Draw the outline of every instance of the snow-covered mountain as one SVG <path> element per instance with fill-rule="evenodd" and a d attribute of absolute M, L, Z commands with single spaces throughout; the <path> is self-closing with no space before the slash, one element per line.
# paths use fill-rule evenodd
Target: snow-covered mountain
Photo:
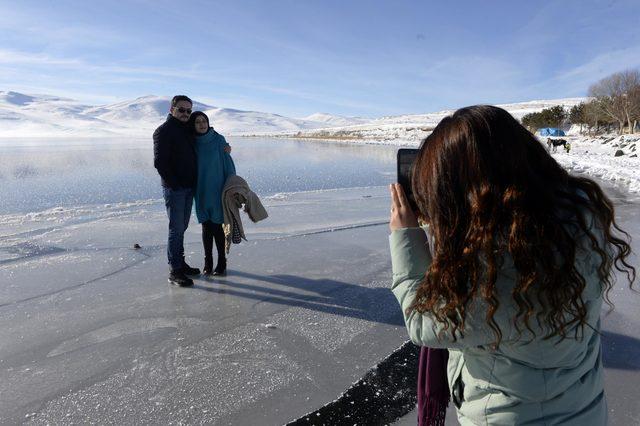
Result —
<path fill-rule="evenodd" d="M 93 107 L 86 110 L 85 114 L 96 117 L 108 122 L 133 123 L 155 123 L 167 116 L 170 106 L 170 98 L 148 95 L 131 100 L 108 105 Z M 193 110 L 207 110 L 214 107 L 195 101 L 194 100 Z"/>
<path fill-rule="evenodd" d="M 347 117 L 337 116 L 326 113 L 316 113 L 303 118 L 303 120 L 315 122 L 319 123 L 323 123 L 325 127 L 344 126 L 356 125 L 365 123 L 370 121 L 370 119 L 363 118 L 357 117 Z"/>
<path fill-rule="evenodd" d="M 114 134 L 109 129 L 108 124 L 97 117 L 85 114 L 85 111 L 92 107 L 70 99 L 46 95 L 30 95 L 9 91 L 0 91 L 0 136 L 35 137 L 90 135 L 93 129 L 101 129 L 100 135 Z"/>
<path fill-rule="evenodd" d="M 301 119 L 290 118 L 276 114 L 251 111 L 246 111 L 224 108 L 213 108 L 205 111 L 209 117 L 213 127 L 227 134 L 238 135 L 269 133 L 293 132 L 305 129 L 310 129 L 322 127 L 322 123 L 318 123 Z"/>
<path fill-rule="evenodd" d="M 147 136 L 160 124 L 164 121 L 169 110 L 171 98 L 150 95 L 113 104 L 97 106 L 86 105 L 73 100 L 46 95 L 31 95 L 8 91 L 0 91 L 0 137 L 98 137 L 123 135 L 130 136 Z M 326 115 L 323 121 L 289 118 L 277 114 L 221 108 L 194 101 L 194 110 L 204 111 L 210 118 L 212 125 L 222 133 L 240 135 L 244 134 L 293 132 L 327 126 L 327 122 L 348 122 L 342 117 Z"/>
<path fill-rule="evenodd" d="M 155 128 L 164 121 L 169 110 L 170 98 L 151 95 L 112 104 L 97 106 L 87 105 L 71 99 L 47 95 L 24 94 L 11 91 L 0 91 L 0 137 L 100 137 L 111 136 L 148 137 Z M 194 109 L 204 111 L 209 116 L 213 127 L 227 135 L 267 135 L 318 138 L 415 141 L 424 137 L 445 116 L 451 114 L 452 110 L 423 114 L 392 116 L 370 119 L 355 117 L 343 117 L 320 112 L 303 118 L 291 118 L 276 114 L 216 107 L 195 101 Z M 532 101 L 501 105 L 517 118 L 521 118 L 525 114 L 556 105 L 573 106 L 585 98 Z"/>

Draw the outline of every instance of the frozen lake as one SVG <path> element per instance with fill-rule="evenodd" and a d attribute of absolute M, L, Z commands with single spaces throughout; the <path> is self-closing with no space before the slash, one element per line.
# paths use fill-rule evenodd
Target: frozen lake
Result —
<path fill-rule="evenodd" d="M 0 214 L 33 212 L 52 208 L 91 204 L 126 202 L 162 198 L 158 175 L 153 166 L 153 146 L 150 140 L 133 140 L 126 143 L 116 140 L 78 140 L 73 142 L 52 140 L 0 141 Z M 390 183 L 395 175 L 395 147 L 370 145 L 363 149 L 352 144 L 248 138 L 229 138 L 228 142 L 234 147 L 232 153 L 238 173 L 248 181 L 255 192 L 261 195 L 272 195 L 276 193 L 382 185 Z"/>
<path fill-rule="evenodd" d="M 231 139 L 238 170 L 260 194 L 270 216 L 266 221 L 246 226 L 249 241 L 231 248 L 228 276 L 222 279 L 197 279 L 194 288 L 185 289 L 168 286 L 165 249 L 167 224 L 157 175 L 152 166 L 151 141 L 134 141 L 127 145 L 110 142 L 43 145 L 41 140 L 18 146 L 0 145 L 1 173 L 0 259 L 0 423 L 71 424 L 282 424 L 314 411 L 331 401 L 407 340 L 398 305 L 388 289 L 391 275 L 387 243 L 389 199 L 386 184 L 395 179 L 395 147 L 251 139 Z M 604 357 L 611 424 L 639 424 L 637 385 L 640 378 L 640 296 L 619 285 L 611 294 L 617 310 L 604 318 Z M 635 237 L 640 235 L 639 200 L 604 182 L 603 186 L 616 204 L 621 225 Z M 193 219 L 185 240 L 190 263 L 201 267 L 200 228 Z M 413 413 L 401 421 L 414 424 Z"/>

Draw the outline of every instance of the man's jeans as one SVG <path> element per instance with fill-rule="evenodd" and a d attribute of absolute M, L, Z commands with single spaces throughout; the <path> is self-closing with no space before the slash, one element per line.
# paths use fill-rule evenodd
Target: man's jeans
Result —
<path fill-rule="evenodd" d="M 193 201 L 193 190 L 189 188 L 181 188 L 177 189 L 163 188 L 163 193 L 167 212 L 169 220 L 169 229 L 167 249 L 168 261 L 173 272 L 184 268 L 184 234 L 188 226 L 191 214 Z"/>

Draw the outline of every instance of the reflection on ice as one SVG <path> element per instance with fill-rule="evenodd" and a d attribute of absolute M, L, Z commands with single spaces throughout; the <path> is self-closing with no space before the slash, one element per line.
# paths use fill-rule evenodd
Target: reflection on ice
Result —
<path fill-rule="evenodd" d="M 63 145 L 58 141 L 40 140 L 21 146 L 0 145 L 0 199 L 4 200 L 0 208 L 0 214 L 35 212 L 60 206 L 65 207 L 89 204 L 131 202 L 143 199 L 156 199 L 162 196 L 158 175 L 153 167 L 151 139 L 130 141 L 78 141 Z M 266 195 L 283 192 L 379 185 L 390 183 L 395 174 L 395 147 L 374 146 L 361 147 L 342 143 L 325 143 L 253 138 L 230 138 L 238 174 L 244 177 L 257 194 Z"/>

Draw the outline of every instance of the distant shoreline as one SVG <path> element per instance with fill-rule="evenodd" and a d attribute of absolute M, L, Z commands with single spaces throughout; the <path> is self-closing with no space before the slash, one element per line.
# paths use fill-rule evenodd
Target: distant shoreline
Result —
<path fill-rule="evenodd" d="M 230 138 L 243 138 L 252 139 L 267 138 L 306 142 L 317 142 L 338 143 L 356 145 L 379 145 L 405 147 L 417 147 L 421 141 L 409 141 L 401 139 L 386 140 L 380 139 L 357 138 L 355 137 L 350 138 L 326 137 L 317 137 L 305 136 L 305 137 L 286 135 L 232 135 L 226 136 Z"/>

